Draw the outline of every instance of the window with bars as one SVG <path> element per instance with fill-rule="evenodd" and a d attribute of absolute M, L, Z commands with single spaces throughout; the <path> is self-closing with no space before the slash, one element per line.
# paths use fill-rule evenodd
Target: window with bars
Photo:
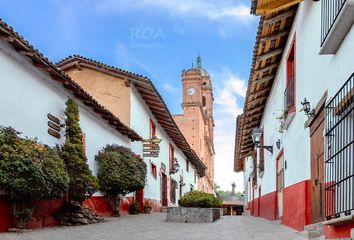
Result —
<path fill-rule="evenodd" d="M 326 107 L 325 112 L 326 121 L 325 138 L 325 204 L 325 214 L 327 219 L 337 218 L 343 216 L 353 214 L 354 206 L 354 76 L 352 75 L 343 86 L 329 102 Z"/>
<path fill-rule="evenodd" d="M 343 7 L 347 0 L 322 0 L 321 3 L 321 46 L 323 46 L 324 42 L 325 42 L 341 11 Z"/>
<path fill-rule="evenodd" d="M 151 163 L 151 173 L 154 178 L 157 178 L 157 166 L 153 163 Z"/>
<path fill-rule="evenodd" d="M 175 155 L 174 156 L 175 151 L 173 145 L 171 144 L 169 144 L 169 156 L 170 170 L 173 169 L 174 165 L 174 161 Z"/>
<path fill-rule="evenodd" d="M 287 57 L 286 66 L 287 71 L 286 74 L 286 86 L 284 94 L 284 110 L 288 113 L 297 111 L 296 110 L 295 100 L 295 96 L 296 88 L 295 90 L 296 70 L 296 55 L 295 57 L 296 49 L 296 39 L 294 36 L 294 40 L 293 40 Z"/>

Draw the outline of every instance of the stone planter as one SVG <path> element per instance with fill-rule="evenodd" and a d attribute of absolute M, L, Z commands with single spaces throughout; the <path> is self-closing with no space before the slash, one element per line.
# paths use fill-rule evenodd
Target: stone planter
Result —
<path fill-rule="evenodd" d="M 149 214 L 152 212 L 152 207 L 149 205 L 145 205 L 144 208 L 144 213 Z"/>
<path fill-rule="evenodd" d="M 168 222 L 199 223 L 210 223 L 220 218 L 220 209 L 218 208 L 197 208 L 177 207 L 169 207 L 167 210 L 166 221 Z"/>

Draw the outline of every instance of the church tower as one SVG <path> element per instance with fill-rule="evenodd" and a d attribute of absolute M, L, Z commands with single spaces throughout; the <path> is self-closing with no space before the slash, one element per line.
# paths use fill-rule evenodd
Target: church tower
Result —
<path fill-rule="evenodd" d="M 182 106 L 183 110 L 183 114 L 174 116 L 174 119 L 182 132 L 193 149 L 208 168 L 205 177 L 199 179 L 199 190 L 212 193 L 214 189 L 214 131 L 213 108 L 213 101 L 212 84 L 211 79 L 208 73 L 202 66 L 202 60 L 200 56 L 198 56 L 195 65 L 191 69 L 182 71 L 182 81 L 183 101 Z"/>

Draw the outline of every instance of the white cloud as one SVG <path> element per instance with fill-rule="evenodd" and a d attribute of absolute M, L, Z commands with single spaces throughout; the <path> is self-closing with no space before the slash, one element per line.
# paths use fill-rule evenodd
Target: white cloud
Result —
<path fill-rule="evenodd" d="M 163 83 L 162 86 L 163 89 L 168 92 L 173 92 L 175 89 L 173 85 L 169 83 Z"/>
<path fill-rule="evenodd" d="M 227 74 L 223 74 L 225 79 L 222 81 L 222 85 L 217 85 L 215 89 L 216 89 L 216 94 L 215 101 L 216 107 L 218 112 L 228 115 L 230 117 L 234 117 L 242 113 L 242 109 L 237 103 L 237 97 L 245 98 L 247 88 L 246 87 L 245 80 L 239 78 L 227 70 L 226 69 Z"/>
<path fill-rule="evenodd" d="M 128 11 L 140 11 L 149 8 L 160 9 L 172 15 L 176 15 L 189 17 L 193 17 L 197 16 L 206 18 L 215 21 L 227 18 L 238 20 L 245 22 L 253 21 L 254 18 L 250 17 L 250 7 L 233 0 L 217 0 L 219 1 L 211 0 L 138 0 L 134 1 L 118 0 L 113 1 L 109 0 L 104 0 L 99 3 L 96 10 L 102 13 L 110 13 Z"/>
<path fill-rule="evenodd" d="M 215 142 L 214 142 L 216 151 L 215 162 L 215 181 L 225 190 L 231 190 L 231 183 L 235 182 L 237 191 L 243 191 L 243 175 L 234 173 L 233 171 L 234 161 L 234 149 L 236 125 L 235 126 L 236 116 L 242 113 L 243 107 L 242 103 L 246 93 L 246 80 L 239 78 L 237 74 L 233 73 L 230 69 L 224 67 L 220 72 L 214 73 L 212 74 L 212 78 L 214 85 L 214 89 L 215 102 L 214 106 L 215 134 Z"/>

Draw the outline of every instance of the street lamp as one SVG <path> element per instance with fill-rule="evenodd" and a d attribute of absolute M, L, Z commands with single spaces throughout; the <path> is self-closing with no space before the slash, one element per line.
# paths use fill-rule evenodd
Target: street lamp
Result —
<path fill-rule="evenodd" d="M 278 149 L 280 149 L 281 143 L 280 139 L 279 138 L 276 142 L 276 145 Z"/>
<path fill-rule="evenodd" d="M 262 148 L 268 150 L 272 155 L 273 153 L 273 146 L 262 146 L 260 143 L 261 138 L 262 134 L 262 130 L 259 128 L 254 128 L 252 132 L 252 139 L 255 144 L 257 148 Z"/>
<path fill-rule="evenodd" d="M 170 174 L 174 174 L 178 172 L 180 168 L 179 162 L 178 162 L 177 158 L 174 158 L 174 162 L 173 166 L 170 171 Z"/>
<path fill-rule="evenodd" d="M 304 111 L 307 116 L 311 117 L 315 115 L 315 109 L 311 109 L 310 102 L 308 102 L 306 98 L 305 98 L 303 102 L 301 102 Z"/>

